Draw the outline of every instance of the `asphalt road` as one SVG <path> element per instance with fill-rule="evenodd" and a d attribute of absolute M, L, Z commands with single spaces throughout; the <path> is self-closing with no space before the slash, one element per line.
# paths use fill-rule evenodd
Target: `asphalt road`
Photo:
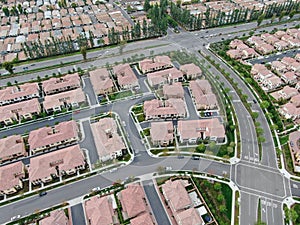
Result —
<path fill-rule="evenodd" d="M 169 219 L 160 199 L 153 183 L 152 180 L 148 180 L 143 182 L 143 186 L 148 200 L 152 209 L 153 213 L 155 216 L 157 224 L 162 225 L 171 225 Z"/>
<path fill-rule="evenodd" d="M 83 206 L 82 204 L 78 204 L 76 205 L 71 207 L 71 211 L 72 221 L 73 225 L 84 225 L 86 224 Z"/>
<path fill-rule="evenodd" d="M 191 120 L 195 120 L 199 119 L 199 117 L 197 113 L 194 105 L 193 100 L 190 94 L 188 87 L 184 87 L 184 97 L 187 108 L 188 114 L 188 119 Z"/>
<path fill-rule="evenodd" d="M 296 54 L 300 53 L 300 49 L 299 48 L 297 49 L 293 49 L 286 51 L 283 53 L 277 53 L 270 55 L 267 56 L 262 58 L 261 59 L 257 58 L 250 60 L 248 60 L 252 65 L 257 64 L 266 64 L 273 61 L 280 60 L 284 57 L 290 57 L 294 58 Z"/>
<path fill-rule="evenodd" d="M 80 147 L 87 150 L 89 155 L 89 159 L 91 164 L 95 164 L 98 160 L 99 158 L 97 148 L 96 148 L 92 132 L 90 125 L 90 121 L 88 120 L 82 122 L 83 129 L 84 135 L 84 141 L 83 139 L 80 143 Z"/>

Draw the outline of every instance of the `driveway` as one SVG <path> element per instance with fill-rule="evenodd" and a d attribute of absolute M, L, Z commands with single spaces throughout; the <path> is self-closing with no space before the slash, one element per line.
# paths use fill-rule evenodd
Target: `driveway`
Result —
<path fill-rule="evenodd" d="M 143 186 L 147 197 L 151 207 L 154 215 L 158 224 L 161 225 L 171 225 L 171 224 L 160 199 L 157 192 L 151 180 L 149 180 L 143 182 Z"/>
<path fill-rule="evenodd" d="M 84 211 L 83 213 L 83 208 L 82 204 L 78 204 L 76 205 L 71 207 L 71 213 L 73 225 L 84 225 L 86 224 L 85 220 Z"/>
<path fill-rule="evenodd" d="M 84 140 L 81 142 L 80 143 L 80 147 L 88 150 L 88 152 L 91 165 L 92 164 L 96 163 L 99 158 L 98 154 L 93 137 L 90 125 L 90 121 L 88 120 L 83 122 L 82 123 L 82 124 L 85 136 Z"/>
<path fill-rule="evenodd" d="M 83 80 L 85 84 L 85 85 L 84 89 L 83 89 L 86 94 L 88 95 L 89 101 L 90 106 L 95 105 L 99 104 L 98 103 L 96 96 L 94 92 L 93 87 L 91 83 L 91 81 L 89 77 L 84 77 Z"/>

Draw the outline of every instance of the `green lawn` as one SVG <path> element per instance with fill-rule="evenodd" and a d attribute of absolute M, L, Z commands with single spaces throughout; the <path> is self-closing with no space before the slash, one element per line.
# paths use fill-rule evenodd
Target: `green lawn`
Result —
<path fill-rule="evenodd" d="M 288 142 L 289 136 L 287 135 L 283 136 L 280 136 L 279 138 L 281 146 L 282 145 L 286 144 Z"/>
<path fill-rule="evenodd" d="M 127 97 L 132 96 L 132 92 L 129 90 L 127 91 L 119 92 L 108 95 L 108 96 L 111 101 L 124 98 Z"/>

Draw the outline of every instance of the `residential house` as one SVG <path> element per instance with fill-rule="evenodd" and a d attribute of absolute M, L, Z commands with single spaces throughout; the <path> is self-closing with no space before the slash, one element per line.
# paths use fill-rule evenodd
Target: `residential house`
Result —
<path fill-rule="evenodd" d="M 56 149 L 61 146 L 65 146 L 76 143 L 79 139 L 79 129 L 77 123 L 73 120 L 70 121 L 62 122 L 58 124 L 53 127 L 43 127 L 36 130 L 30 131 L 28 139 L 28 143 L 30 147 L 30 151 L 34 154 L 43 151 Z"/>
<path fill-rule="evenodd" d="M 27 156 L 27 153 L 25 147 L 24 141 L 21 135 L 14 135 L 4 138 L 0 139 L 0 163 L 2 163 L 6 161 L 15 159 L 23 156 Z"/>
<path fill-rule="evenodd" d="M 226 53 L 230 58 L 235 59 L 241 59 L 243 55 L 242 51 L 235 49 L 231 49 L 226 52 Z"/>
<path fill-rule="evenodd" d="M 198 78 L 202 75 L 202 71 L 199 66 L 197 66 L 193 63 L 189 63 L 191 64 L 185 64 L 180 66 L 180 71 L 182 71 L 184 76 L 185 76 L 185 78 L 189 80 L 193 79 L 197 79 Z"/>
<path fill-rule="evenodd" d="M 113 206 L 114 197 L 113 195 L 101 197 L 97 195 L 98 196 L 94 196 L 88 200 L 84 202 L 85 213 L 88 224 L 93 225 L 99 225 L 97 224 L 105 225 L 109 225 L 118 224 L 118 220 L 117 216 L 114 211 Z"/>
<path fill-rule="evenodd" d="M 59 210 L 51 211 L 49 215 L 45 217 L 40 220 L 39 221 L 39 225 L 71 225 L 71 223 L 65 213 L 64 210 L 60 209 Z"/>
<path fill-rule="evenodd" d="M 164 101 L 156 99 L 151 100 L 147 101 L 144 102 L 144 112 L 146 120 L 155 119 L 179 118 L 182 118 L 186 116 L 186 111 L 185 102 L 181 99 L 176 99 L 172 98 Z"/>
<path fill-rule="evenodd" d="M 30 159 L 30 166 L 28 170 L 29 174 L 29 181 L 34 185 L 38 185 L 38 184 L 51 182 L 55 178 L 61 176 L 67 175 L 71 175 L 76 173 L 80 170 L 85 169 L 86 163 L 83 153 L 79 146 L 80 145 L 75 145 L 62 149 L 58 151 L 50 152 L 46 154 L 39 155 Z"/>
<path fill-rule="evenodd" d="M 300 131 L 295 131 L 289 134 L 289 142 L 288 140 L 292 161 L 293 161 L 294 169 L 295 172 L 300 172 Z"/>
<path fill-rule="evenodd" d="M 185 188 L 185 186 L 188 184 L 183 180 L 178 179 L 178 180 L 171 181 L 173 180 L 168 180 L 161 186 L 162 190 L 162 192 L 165 198 L 173 213 L 179 212 L 186 209 L 190 208 L 192 206 L 192 202 Z"/>
<path fill-rule="evenodd" d="M 163 87 L 163 95 L 165 99 L 176 98 L 184 99 L 184 90 L 181 83 L 179 82 L 178 82 L 170 85 L 169 84 L 165 84 Z"/>
<path fill-rule="evenodd" d="M 18 102 L 28 100 L 34 98 L 38 98 L 39 96 L 39 87 L 37 83 L 26 83 L 22 85 L 20 85 L 7 87 L 1 90 L 0 91 L 0 106 L 8 104 L 12 104 Z"/>
<path fill-rule="evenodd" d="M 242 54 L 242 59 L 246 59 L 253 58 L 259 55 L 253 48 L 249 48 L 248 46 L 248 48 L 241 50 Z"/>
<path fill-rule="evenodd" d="M 153 217 L 150 214 L 149 212 L 145 212 L 130 220 L 130 225 L 155 225 L 157 224 L 153 221 Z"/>
<path fill-rule="evenodd" d="M 299 118 L 300 116 L 300 109 L 298 105 L 294 103 L 290 102 L 280 107 L 279 112 L 282 115 L 287 119 L 291 119 L 294 120 Z M 294 97 L 296 97 L 295 95 Z"/>
<path fill-rule="evenodd" d="M 152 122 L 151 125 L 150 130 L 150 134 L 151 140 L 153 145 L 158 146 L 168 146 L 168 145 L 173 143 L 174 139 L 174 135 L 173 134 L 174 132 L 173 123 L 170 121 L 166 122 Z"/>
<path fill-rule="evenodd" d="M 119 85 L 121 89 L 134 89 L 139 88 L 139 85 L 138 80 L 133 71 L 128 63 L 124 64 L 121 64 L 113 67 L 113 72 L 116 77 L 117 77 L 118 85 Z"/>
<path fill-rule="evenodd" d="M 300 62 L 300 53 L 297 53 L 294 58 L 295 59 L 299 62 Z"/>
<path fill-rule="evenodd" d="M 286 83 L 292 85 L 297 83 L 297 77 L 295 73 L 296 72 L 290 71 L 289 72 L 285 72 L 285 73 L 281 75 L 281 79 Z"/>
<path fill-rule="evenodd" d="M 289 43 L 287 41 L 281 40 L 279 41 L 274 43 L 274 46 L 276 50 L 281 51 L 285 50 L 289 48 Z"/>
<path fill-rule="evenodd" d="M 86 98 L 84 93 L 81 88 L 77 88 L 79 89 L 76 89 L 60 93 L 51 95 L 46 95 L 43 103 L 44 109 L 47 113 L 58 112 L 62 111 L 65 108 L 76 108 L 85 103 L 86 102 Z"/>
<path fill-rule="evenodd" d="M 288 69 L 289 69 L 292 64 L 296 62 L 296 59 L 289 57 L 283 57 L 281 60 L 282 63 L 286 65 Z"/>
<path fill-rule="evenodd" d="M 253 75 L 255 77 L 259 72 L 264 70 L 268 70 L 265 65 L 259 64 L 254 64 L 251 69 L 251 73 L 250 71 L 251 75 Z"/>
<path fill-rule="evenodd" d="M 295 62 L 291 63 L 290 67 L 292 71 L 297 72 L 299 72 L 300 74 L 300 62 Z"/>
<path fill-rule="evenodd" d="M 212 91 L 210 83 L 206 80 L 195 80 L 190 82 L 190 91 L 195 105 L 198 110 L 203 110 L 201 109 L 207 110 L 216 109 L 218 108 L 218 104 L 216 96 Z"/>
<path fill-rule="evenodd" d="M 205 224 L 201 217 L 200 216 L 198 211 L 194 208 L 190 208 L 188 209 L 183 211 L 176 214 L 175 213 L 175 218 L 178 224 L 183 225 L 203 225 Z"/>
<path fill-rule="evenodd" d="M 152 59 L 145 59 L 139 62 L 139 67 L 142 73 L 145 74 L 152 72 L 169 68 L 173 67 L 171 60 L 169 57 L 170 56 L 157 56 Z"/>
<path fill-rule="evenodd" d="M 139 184 L 130 184 L 123 190 L 118 194 L 118 199 L 120 200 L 122 208 L 123 214 L 125 220 L 127 219 L 134 218 L 142 214 L 143 213 L 148 211 L 147 205 L 146 202 L 146 197 L 143 189 L 141 185 Z"/>
<path fill-rule="evenodd" d="M 275 36 L 280 39 L 282 38 L 282 36 L 286 35 L 286 32 L 281 30 L 279 30 L 275 32 L 274 36 Z"/>
<path fill-rule="evenodd" d="M 238 45 L 244 44 L 243 43 L 243 41 L 238 39 L 236 39 L 232 40 L 229 44 L 229 47 L 232 49 L 236 49 Z"/>
<path fill-rule="evenodd" d="M 91 124 L 91 127 L 93 136 L 99 157 L 101 161 L 105 161 L 114 159 L 123 155 L 126 149 L 126 148 L 121 136 L 118 133 L 118 129 L 117 124 L 113 118 L 105 118 L 101 119 L 97 122 Z"/>
<path fill-rule="evenodd" d="M 271 69 L 277 72 L 278 73 L 283 73 L 287 71 L 287 67 L 286 65 L 279 61 L 272 61 L 271 64 Z"/>
<path fill-rule="evenodd" d="M 298 94 L 298 90 L 295 88 L 289 86 L 285 86 L 283 89 L 275 92 L 271 93 L 271 95 L 276 101 L 283 100 L 287 100 L 294 96 L 296 96 Z"/>
<path fill-rule="evenodd" d="M 112 79 L 110 78 L 108 70 L 105 68 L 99 68 L 101 69 L 94 70 L 89 72 L 90 76 L 90 78 L 94 91 L 96 95 L 100 95 L 107 94 L 112 92 L 114 87 Z"/>
<path fill-rule="evenodd" d="M 167 69 L 154 72 L 150 73 L 147 74 L 147 80 L 150 86 L 156 88 L 165 84 L 172 84 L 178 82 L 183 81 L 183 73 L 179 70 L 175 68 L 169 68 L 171 69 Z"/>
<path fill-rule="evenodd" d="M 266 91 L 270 91 L 275 89 L 278 88 L 284 84 L 282 80 L 278 77 L 275 75 L 273 75 L 273 76 L 265 78 L 263 82 L 262 83 L 263 87 L 265 87 Z"/>
<path fill-rule="evenodd" d="M 80 87 L 80 78 L 77 72 L 73 74 L 68 74 L 62 77 L 56 78 L 51 78 L 48 80 L 42 82 L 42 87 L 45 94 L 45 95 L 49 95 L 58 93 L 75 89 Z"/>
<path fill-rule="evenodd" d="M 25 167 L 22 161 L 17 162 L 6 165 L 0 167 L 0 194 L 10 195 L 15 193 L 19 190 L 23 188 L 23 180 L 25 177 Z"/>
<path fill-rule="evenodd" d="M 267 69 L 266 70 L 262 70 L 258 71 L 257 75 L 254 76 L 254 80 L 255 79 L 259 82 L 263 82 L 267 79 L 275 76 L 274 73 Z"/>
<path fill-rule="evenodd" d="M 217 118 L 208 118 L 210 119 L 192 120 L 178 121 L 177 134 L 179 135 L 179 139 L 180 143 L 191 143 L 195 144 L 199 140 L 203 140 L 208 139 L 219 142 L 224 142 L 226 138 L 225 129 L 224 127 Z"/>
<path fill-rule="evenodd" d="M 256 50 L 262 54 L 264 55 L 269 54 L 273 52 L 274 52 L 275 49 L 274 48 L 272 45 L 266 43 L 262 43 L 264 44 L 261 44 L 257 46 L 256 45 Z"/>
<path fill-rule="evenodd" d="M 0 123 L 7 125 L 11 124 L 15 121 L 20 121 L 24 119 L 30 119 L 34 118 L 32 117 L 41 113 L 41 107 L 39 102 L 37 98 L 33 98 L 33 99 L 12 104 L 3 106 L 0 107 Z"/>

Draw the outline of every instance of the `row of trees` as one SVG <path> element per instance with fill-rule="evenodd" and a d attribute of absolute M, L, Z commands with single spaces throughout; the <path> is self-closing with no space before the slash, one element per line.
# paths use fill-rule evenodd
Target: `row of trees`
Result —
<path fill-rule="evenodd" d="M 16 5 L 18 6 L 12 6 L 10 9 L 7 7 L 6 6 L 2 7 L 2 10 L 5 15 L 5 16 L 9 17 L 10 16 L 17 16 L 21 14 L 27 14 L 27 11 L 23 9 L 22 5 L 20 4 Z"/>
<path fill-rule="evenodd" d="M 37 41 L 29 43 L 29 44 L 25 42 L 22 46 L 23 49 L 26 56 L 31 59 L 44 57 L 57 55 L 61 54 L 65 54 L 77 51 L 79 49 L 84 46 L 87 47 L 93 47 L 93 41 L 91 35 L 88 39 L 85 35 L 79 35 L 75 42 L 77 43 L 76 46 L 70 36 L 66 37 L 63 37 L 60 39 L 53 37 L 52 36 L 50 40 L 47 40 L 44 44 L 38 39 Z"/>
<path fill-rule="evenodd" d="M 232 24 L 257 20 L 259 25 L 264 18 L 272 18 L 273 22 L 277 16 L 280 20 L 286 15 L 293 17 L 296 12 L 297 14 L 300 10 L 300 2 L 295 2 L 290 0 L 283 4 L 274 3 L 261 9 L 252 9 L 244 8 L 232 10 L 230 13 L 226 13 L 219 10 L 218 11 L 208 8 L 205 13 L 201 13 L 196 16 L 190 13 L 190 12 L 187 8 L 183 8 L 178 4 L 171 2 L 170 9 L 170 15 L 180 24 L 189 30 L 195 30 L 203 28 L 215 27 L 227 24 Z M 149 9 L 145 2 L 144 9 Z"/>
<path fill-rule="evenodd" d="M 161 33 L 157 31 L 154 24 L 150 23 L 149 25 L 146 20 L 147 19 L 143 19 L 142 25 L 139 20 L 135 23 L 131 30 L 130 31 L 128 27 L 123 28 L 122 31 L 118 31 L 113 28 L 111 28 L 108 32 L 108 38 L 109 44 L 117 44 L 121 43 L 121 41 L 125 42 L 128 41 L 137 40 L 142 38 L 146 38 L 155 37 L 161 35 Z"/>

